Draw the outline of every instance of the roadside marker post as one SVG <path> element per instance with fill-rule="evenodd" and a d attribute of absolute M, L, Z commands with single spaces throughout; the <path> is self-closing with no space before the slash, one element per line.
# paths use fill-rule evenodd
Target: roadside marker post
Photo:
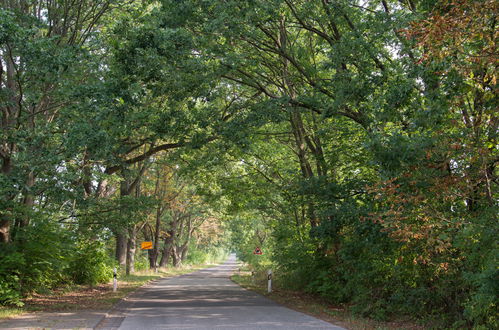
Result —
<path fill-rule="evenodd" d="M 117 271 L 116 267 L 114 267 L 113 272 L 113 292 L 116 292 L 117 290 Z"/>
<path fill-rule="evenodd" d="M 272 270 L 268 270 L 268 293 L 271 293 L 272 291 Z"/>

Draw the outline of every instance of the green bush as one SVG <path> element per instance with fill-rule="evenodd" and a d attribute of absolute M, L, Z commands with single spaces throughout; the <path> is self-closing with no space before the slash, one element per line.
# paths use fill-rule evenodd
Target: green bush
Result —
<path fill-rule="evenodd" d="M 82 241 L 76 246 L 76 250 L 69 263 L 69 273 L 73 281 L 78 284 L 84 284 L 95 285 L 95 284 L 108 282 L 112 277 L 112 266 L 113 262 L 107 255 L 103 244 L 95 241 Z"/>
<path fill-rule="evenodd" d="M 52 224 L 42 217 L 33 219 L 31 226 L 20 229 L 18 228 L 13 242 L 3 245 L 0 250 L 0 304 L 22 305 L 21 298 L 31 292 L 40 292 L 70 281 L 65 270 L 68 265 L 68 257 L 72 252 L 72 244 L 66 232 L 59 226 Z"/>
<path fill-rule="evenodd" d="M 68 232 L 59 226 L 50 222 L 45 219 L 37 219 L 32 221 L 33 225 L 25 228 L 18 233 L 17 240 L 12 244 L 23 257 L 25 262 L 25 267 L 19 268 L 19 273 L 21 284 L 21 290 L 23 294 L 50 289 L 59 285 L 72 282 L 66 271 L 70 257 L 73 253 L 73 248 L 74 244 Z"/>
<path fill-rule="evenodd" d="M 135 256 L 135 263 L 134 265 L 135 271 L 142 271 L 150 269 L 150 265 L 149 260 L 147 254 L 145 255 L 140 253 Z"/>
<path fill-rule="evenodd" d="M 188 264 L 212 264 L 220 262 L 226 259 L 229 253 L 222 247 L 207 247 L 205 248 L 196 246 L 194 243 L 190 245 L 185 263 Z"/>
<path fill-rule="evenodd" d="M 470 253 L 469 259 L 474 262 L 474 267 L 465 272 L 465 279 L 473 289 L 468 299 L 464 304 L 464 316 L 474 324 L 484 326 L 487 328 L 499 328 L 498 312 L 499 308 L 498 304 L 499 298 L 499 271 L 498 267 L 499 251 L 494 237 L 489 240 L 494 242 L 480 242 L 482 243 L 477 250 Z"/>
<path fill-rule="evenodd" d="M 210 255 L 206 252 L 198 249 L 191 249 L 187 255 L 186 262 L 186 264 L 202 264 L 206 263 Z"/>
<path fill-rule="evenodd" d="M 0 305 L 11 305 L 22 306 L 23 304 L 21 300 L 22 296 L 21 293 L 20 276 L 20 270 L 25 268 L 23 255 L 19 253 L 7 248 L 7 246 L 0 245 Z"/>

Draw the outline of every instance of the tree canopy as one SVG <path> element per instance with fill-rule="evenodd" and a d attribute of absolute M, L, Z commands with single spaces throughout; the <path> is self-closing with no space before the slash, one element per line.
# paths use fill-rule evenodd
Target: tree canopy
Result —
<path fill-rule="evenodd" d="M 334 303 L 345 304 L 362 315 L 385 320 L 397 314 L 435 321 L 438 327 L 497 327 L 498 190 L 497 1 L 488 0 L 385 0 L 375 1 L 341 0 L 189 0 L 7 1 L 1 1 L 0 23 L 0 304 L 21 304 L 24 294 L 70 282 L 89 283 L 109 280 L 111 265 L 117 264 L 129 273 L 140 267 L 176 266 L 233 250 L 258 273 L 272 266 L 280 284 L 317 294 Z M 146 253 L 137 248 L 139 241 L 153 241 L 153 248 Z M 94 268 L 80 272 L 89 259 L 98 260 Z M 252 254 L 256 246 L 264 251 L 263 256 Z"/>

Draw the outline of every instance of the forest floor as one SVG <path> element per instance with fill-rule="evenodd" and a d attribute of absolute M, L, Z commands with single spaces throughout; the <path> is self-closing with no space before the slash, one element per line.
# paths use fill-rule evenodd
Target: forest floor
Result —
<path fill-rule="evenodd" d="M 113 286 L 112 282 L 93 286 L 73 285 L 59 288 L 47 292 L 35 293 L 23 300 L 25 306 L 21 307 L 0 307 L 0 320 L 13 317 L 32 312 L 67 312 L 97 310 L 108 310 L 119 301 L 140 287 L 149 282 L 162 277 L 170 277 L 192 272 L 204 268 L 214 266 L 212 265 L 191 265 L 178 268 L 169 268 L 159 269 L 157 273 L 150 271 L 140 271 L 128 276 L 124 275 L 118 278 L 118 289 L 116 293 L 112 291 Z"/>
<path fill-rule="evenodd" d="M 347 329 L 425 329 L 425 327 L 417 324 L 411 320 L 379 321 L 355 315 L 344 306 L 336 306 L 319 297 L 307 293 L 283 289 L 284 288 L 273 288 L 272 293 L 267 293 L 267 281 L 255 281 L 250 272 L 242 272 L 233 275 L 231 279 L 236 283 L 247 289 L 258 293 L 286 307 L 343 327 Z"/>

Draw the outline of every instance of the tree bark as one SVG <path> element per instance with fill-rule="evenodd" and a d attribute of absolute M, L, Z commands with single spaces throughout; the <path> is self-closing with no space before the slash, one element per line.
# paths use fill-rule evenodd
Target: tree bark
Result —
<path fill-rule="evenodd" d="M 117 261 L 118 261 L 119 265 L 123 267 L 126 266 L 126 262 L 128 246 L 128 240 L 127 236 L 125 232 L 119 232 L 115 234 L 116 244 L 116 252 L 115 256 Z"/>
<path fill-rule="evenodd" d="M 186 243 L 185 246 L 182 247 L 181 254 L 181 261 L 183 264 L 186 260 L 188 252 L 188 246 Z"/>
<path fill-rule="evenodd" d="M 10 221 L 7 217 L 6 215 L 2 215 L 2 219 L 0 219 L 0 243 L 8 243 L 10 240 Z M 1 158 L 2 162 L 1 171 L 2 174 L 7 175 L 11 172 L 12 167 L 11 158 L 7 156 L 2 156 Z M 7 196 L 2 196 L 2 198 L 4 198 L 8 200 Z M 3 150 L 0 145 L 0 152 L 4 151 Z"/>
<path fill-rule="evenodd" d="M 115 232 L 116 246 L 116 260 L 119 262 L 120 266 L 128 266 L 127 260 L 128 248 L 128 239 L 126 230 L 120 228 Z M 126 196 L 130 194 L 129 185 L 129 181 L 126 177 L 120 184 L 120 196 L 122 197 Z"/>
<path fill-rule="evenodd" d="M 165 238 L 165 243 L 164 247 L 162 251 L 162 256 L 160 262 L 160 267 L 166 267 L 169 262 L 172 255 L 172 253 L 173 237 L 172 232 L 169 232 L 169 236 Z"/>
<path fill-rule="evenodd" d="M 176 268 L 180 267 L 182 263 L 181 254 L 177 246 L 173 246 L 172 251 L 173 262 L 173 266 Z"/>
<path fill-rule="evenodd" d="M 2 219 L 1 221 L 0 219 L 0 243 L 8 243 L 10 240 L 10 236 L 9 238 L 10 232 L 10 220 L 6 219 Z"/>
<path fill-rule="evenodd" d="M 150 267 L 154 269 L 157 265 L 157 261 L 159 254 L 159 245 L 160 233 L 161 217 L 162 213 L 161 211 L 162 207 L 159 205 L 157 211 L 156 216 L 156 220 L 154 236 L 154 240 L 151 259 L 151 263 Z"/>
<path fill-rule="evenodd" d="M 313 147 L 305 129 L 300 108 L 296 106 L 293 106 L 289 119 L 296 146 L 296 152 L 298 157 L 301 170 L 304 179 L 315 177 L 309 160 L 307 156 L 307 146 L 312 149 Z M 285 88 L 285 92 L 292 100 L 296 99 L 296 91 L 292 80 L 289 71 L 290 58 L 284 56 L 282 59 L 282 78 Z M 281 18 L 279 30 L 279 37 L 278 39 L 280 51 L 284 54 L 287 52 L 288 42 L 285 18 Z M 310 225 L 315 228 L 319 223 L 319 220 L 316 215 L 314 203 L 309 201 L 308 206 L 308 214 Z"/>
<path fill-rule="evenodd" d="M 32 209 L 34 205 L 34 196 L 30 189 L 34 186 L 35 182 L 35 176 L 32 170 L 28 175 L 28 177 L 26 181 L 26 185 L 27 189 L 24 193 L 24 197 L 23 202 L 24 206 L 30 209 Z M 30 220 L 28 216 L 26 215 L 21 218 L 19 223 L 21 227 L 25 227 L 29 225 Z"/>
<path fill-rule="evenodd" d="M 171 248 L 167 248 L 165 247 L 162 251 L 162 255 L 160 260 L 159 267 L 166 267 L 171 257 Z"/>
<path fill-rule="evenodd" d="M 127 248 L 126 269 L 126 274 L 129 275 L 135 272 L 134 264 L 135 260 L 136 244 L 136 226 L 133 226 L 133 227 L 129 229 L 129 235 Z"/>

